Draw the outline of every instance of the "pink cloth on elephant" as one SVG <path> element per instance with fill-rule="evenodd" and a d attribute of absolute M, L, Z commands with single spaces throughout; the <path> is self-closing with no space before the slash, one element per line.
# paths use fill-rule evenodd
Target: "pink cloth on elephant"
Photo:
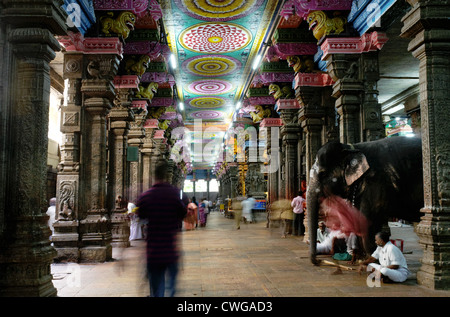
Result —
<path fill-rule="evenodd" d="M 364 214 L 361 213 L 358 209 L 351 205 L 349 201 L 337 196 L 332 196 L 325 198 L 322 202 L 322 209 L 326 216 L 326 227 L 340 229 L 344 233 L 348 234 L 352 232 L 359 236 L 364 237 L 367 235 L 368 229 L 368 221 Z"/>

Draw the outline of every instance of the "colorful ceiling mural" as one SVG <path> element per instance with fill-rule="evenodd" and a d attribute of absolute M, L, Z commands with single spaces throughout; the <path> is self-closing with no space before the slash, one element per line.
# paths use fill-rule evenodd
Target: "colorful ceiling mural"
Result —
<path fill-rule="evenodd" d="M 70 32 L 68 36 L 60 39 L 66 51 L 81 51 L 87 54 L 92 54 L 100 49 L 104 53 L 116 52 L 123 55 L 115 85 L 135 89 L 131 108 L 139 112 L 147 110 L 145 127 L 155 128 L 154 137 L 164 138 L 168 147 L 174 146 L 171 134 L 174 127 L 185 126 L 190 132 L 191 144 L 205 144 L 214 139 L 221 141 L 231 126 L 262 125 L 263 119 L 278 119 L 280 109 L 297 109 L 293 87 L 304 86 L 330 86 L 334 80 L 327 72 L 325 59 L 330 54 L 351 54 L 381 49 L 387 39 L 382 32 L 366 32 L 376 24 L 377 17 L 394 4 L 394 0 L 221 0 L 64 0 L 64 8 L 69 14 L 74 5 L 79 7 L 84 13 L 77 33 Z M 209 169 L 214 165 L 201 159 L 194 162 L 194 168 Z M 202 156 L 197 147 L 191 150 L 191 157 Z M 207 137 L 209 132 L 214 138 Z"/>
<path fill-rule="evenodd" d="M 279 18 L 280 8 L 282 1 L 268 0 L 160 0 L 165 28 L 170 49 L 176 60 L 176 68 L 172 69 L 176 83 L 176 95 L 178 108 L 181 102 L 184 107 L 182 113 L 185 127 L 194 132 L 194 122 L 201 122 L 204 130 L 217 130 L 217 135 L 223 135 L 231 122 L 238 102 L 242 102 L 246 88 L 250 83 L 254 72 L 252 65 L 254 59 L 266 49 L 269 41 L 268 35 L 275 26 Z M 203 163 L 198 162 L 194 165 L 198 168 L 211 167 L 211 162 Z"/>

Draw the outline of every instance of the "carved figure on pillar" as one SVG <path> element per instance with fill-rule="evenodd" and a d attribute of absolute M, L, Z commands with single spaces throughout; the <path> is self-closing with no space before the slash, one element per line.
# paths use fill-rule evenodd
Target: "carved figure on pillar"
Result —
<path fill-rule="evenodd" d="M 294 92 L 290 86 L 289 85 L 285 85 L 281 87 L 277 84 L 273 84 L 275 83 L 269 85 L 269 95 L 273 96 L 275 100 L 282 99 L 288 99 L 293 98 L 295 97 Z"/>
<path fill-rule="evenodd" d="M 127 74 L 132 75 L 137 75 L 141 77 L 142 77 L 146 70 L 149 66 L 151 61 L 151 58 L 147 55 L 142 55 L 140 56 L 129 56 L 125 59 L 124 64 L 125 70 Z"/>
<path fill-rule="evenodd" d="M 101 31 L 107 36 L 111 36 L 120 35 L 124 39 L 128 38 L 130 33 L 134 28 L 136 21 L 136 16 L 132 13 L 127 11 L 123 11 L 114 19 L 114 12 L 108 12 L 106 16 L 100 17 L 100 22 L 102 26 Z"/>
<path fill-rule="evenodd" d="M 264 118 L 268 118 L 272 117 L 272 111 L 269 107 L 265 107 L 261 105 L 256 105 L 255 107 L 254 105 L 255 111 L 250 111 L 250 114 L 254 123 L 256 123 L 261 122 Z"/>
<path fill-rule="evenodd" d="M 327 14 L 323 11 L 313 11 L 308 14 L 306 19 L 309 25 L 309 29 L 313 31 L 314 37 L 319 41 L 323 36 L 333 34 L 337 35 L 344 32 L 344 27 L 346 23 L 346 18 L 337 16 L 331 18 L 327 16 Z M 335 12 L 334 15 L 340 12 Z"/>
<path fill-rule="evenodd" d="M 152 82 L 145 87 L 141 84 L 139 85 L 138 90 L 135 95 L 136 98 L 143 98 L 147 99 L 152 100 L 154 96 L 157 92 L 158 87 L 158 83 Z"/>
<path fill-rule="evenodd" d="M 290 68 L 291 67 L 292 67 L 295 73 L 302 72 L 302 73 L 307 72 L 305 73 L 313 72 L 315 65 L 312 56 L 305 55 L 307 56 L 298 56 L 294 55 L 292 56 L 288 56 L 286 60 Z"/>

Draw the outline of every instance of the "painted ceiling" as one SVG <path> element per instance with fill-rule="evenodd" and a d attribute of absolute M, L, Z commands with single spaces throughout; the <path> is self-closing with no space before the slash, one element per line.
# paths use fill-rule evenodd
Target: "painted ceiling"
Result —
<path fill-rule="evenodd" d="M 242 99 L 254 73 L 252 65 L 256 57 L 261 54 L 269 40 L 268 35 L 276 23 L 282 1 L 266 0 L 161 0 L 160 4 L 163 12 L 164 25 L 170 50 L 176 58 L 176 66 L 173 70 L 176 83 L 176 95 L 178 108 L 183 116 L 184 126 L 192 132 L 192 140 L 206 144 L 215 138 L 221 139 L 230 124 L 237 105 Z M 210 168 L 214 163 L 204 157 L 196 159 L 197 151 L 191 150 L 194 168 Z M 203 133 L 200 138 L 200 133 L 194 134 L 195 124 L 202 124 Z"/>
<path fill-rule="evenodd" d="M 147 110 L 144 127 L 155 129 L 153 138 L 164 139 L 173 149 L 180 145 L 179 141 L 172 143 L 167 140 L 175 135 L 173 128 L 181 126 L 184 132 L 189 131 L 182 142 L 188 145 L 189 151 L 183 152 L 183 162 L 200 171 L 213 170 L 221 152 L 226 133 L 233 124 L 242 124 L 247 118 L 250 123 L 262 122 L 262 118 L 275 118 L 274 107 L 276 99 L 292 99 L 292 85 L 331 85 L 332 81 L 321 55 L 330 54 L 330 46 L 335 52 L 352 53 L 380 49 L 387 39 L 382 33 L 365 34 L 375 23 L 396 1 L 392 0 L 286 0 L 64 0 L 64 8 L 74 24 L 83 12 L 77 26 L 78 32 L 69 32 L 68 36 L 58 39 L 67 51 L 82 51 L 87 54 L 97 53 L 99 48 L 105 53 L 115 50 L 123 44 L 123 57 L 114 86 L 136 89 L 131 109 L 140 111 Z M 321 42 L 326 36 L 328 43 L 323 51 Z M 380 93 L 380 100 L 389 99 Z M 272 84 L 278 87 L 278 91 L 270 88 Z M 383 76 L 391 72 L 388 68 Z M 260 61 L 256 68 L 255 61 Z M 186 155 L 191 159 L 186 162 Z"/>

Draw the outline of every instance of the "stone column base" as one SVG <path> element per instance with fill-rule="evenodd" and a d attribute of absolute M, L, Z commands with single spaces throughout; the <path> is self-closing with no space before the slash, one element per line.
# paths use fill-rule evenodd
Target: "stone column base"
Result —
<path fill-rule="evenodd" d="M 85 247 L 80 249 L 80 262 L 86 263 L 95 262 L 104 262 L 112 259 L 112 248 L 111 244 L 106 246 L 91 246 Z"/>
<path fill-rule="evenodd" d="M 78 263 L 80 257 L 79 250 L 79 242 L 78 225 L 78 221 L 56 221 L 53 225 L 55 229 L 55 233 L 52 235 L 52 242 L 57 252 L 57 254 L 53 261 L 57 262 L 73 262 Z"/>
<path fill-rule="evenodd" d="M 130 236 L 130 227 L 126 212 L 113 212 L 111 219 L 111 225 L 112 241 L 111 243 L 112 247 L 117 247 L 126 248 L 130 246 L 129 238 Z"/>

